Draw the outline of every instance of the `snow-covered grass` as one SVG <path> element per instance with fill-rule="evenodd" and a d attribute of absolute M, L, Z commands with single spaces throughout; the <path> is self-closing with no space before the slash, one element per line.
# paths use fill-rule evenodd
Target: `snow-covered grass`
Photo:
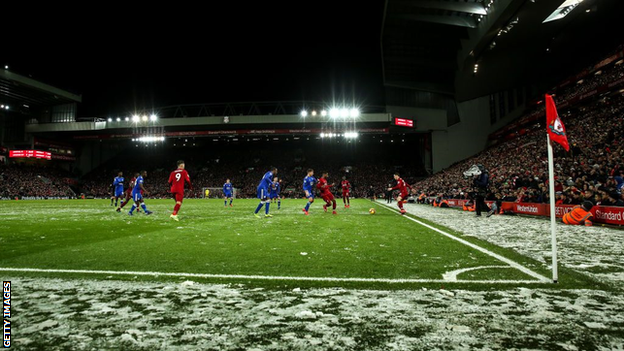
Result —
<path fill-rule="evenodd" d="M 405 207 L 409 213 L 462 233 L 466 236 L 473 236 L 501 247 L 512 249 L 521 254 L 542 262 L 550 266 L 551 262 L 551 251 L 550 222 L 544 219 L 519 216 L 496 215 L 489 218 L 484 216 L 477 218 L 473 212 L 464 212 L 453 209 L 442 209 L 424 205 L 406 204 Z M 602 227 L 568 226 L 558 222 L 558 256 L 560 264 L 577 271 L 582 272 L 606 283 L 614 284 L 620 288 L 624 288 L 624 230 Z M 566 280 L 565 276 L 561 276 L 559 280 Z"/>
<path fill-rule="evenodd" d="M 75 280 L 40 278 L 13 278 L 14 310 L 14 344 L 16 350 L 345 350 L 448 350 L 491 349 L 572 350 L 621 350 L 624 346 L 624 297 L 607 292 L 591 290 L 532 290 L 521 288 L 511 290 L 469 291 L 414 290 L 410 291 L 391 291 L 324 289 L 269 290 L 228 285 L 200 284 L 188 280 L 182 283 Z"/>
<path fill-rule="evenodd" d="M 96 279 L 66 279 L 22 276 L 16 272 L 3 272 L 3 280 L 11 280 L 13 293 L 13 341 L 15 350 L 326 350 L 624 350 L 624 259 L 623 251 L 624 232 L 607 228 L 565 227 L 561 225 L 559 238 L 560 262 L 570 270 L 583 272 L 602 282 L 614 284 L 604 290 L 574 288 L 570 289 L 484 286 L 475 290 L 413 288 L 409 290 L 374 290 L 312 287 L 290 282 L 288 288 L 277 286 L 205 284 L 197 280 L 159 281 Z M 549 221 L 535 218 L 500 216 L 476 218 L 472 213 L 407 204 L 409 212 L 430 222 L 447 227 L 467 239 L 478 238 L 542 262 L 544 266 L 550 264 Z M 314 251 L 296 250 L 296 257 L 309 257 Z M 564 283 L 568 276 L 561 274 L 560 279 Z M 411 222 L 396 215 L 398 221 Z M 380 215 L 389 215 L 389 211 L 381 211 Z"/>

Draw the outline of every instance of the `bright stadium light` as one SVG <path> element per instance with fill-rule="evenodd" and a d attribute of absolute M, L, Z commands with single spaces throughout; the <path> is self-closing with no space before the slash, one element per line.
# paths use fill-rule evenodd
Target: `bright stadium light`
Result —
<path fill-rule="evenodd" d="M 340 110 L 336 108 L 332 108 L 331 110 L 330 108 L 329 114 L 331 118 L 338 118 L 340 115 Z"/>
<path fill-rule="evenodd" d="M 322 110 L 321 112 L 321 116 L 324 117 L 327 115 L 327 111 L 326 110 Z"/>
<path fill-rule="evenodd" d="M 302 110 L 300 113 L 301 117 L 305 117 L 303 118 L 307 117 L 308 113 L 306 110 Z"/>
<path fill-rule="evenodd" d="M 0 108 L 4 109 L 5 107 L 5 105 L 0 105 Z"/>
<path fill-rule="evenodd" d="M 154 122 L 155 121 L 158 119 L 157 115 L 153 114 L 150 116 L 150 121 Z"/>
<path fill-rule="evenodd" d="M 131 119 L 129 117 L 125 117 L 125 121 L 129 121 Z"/>
<path fill-rule="evenodd" d="M 121 118 L 117 117 L 116 120 L 118 122 L 122 121 L 121 120 Z"/>
<path fill-rule="evenodd" d="M 6 105 L 5 108 L 7 110 L 9 110 L 9 105 Z"/>
<path fill-rule="evenodd" d="M 359 133 L 357 132 L 345 132 L 344 135 L 345 138 L 348 139 L 355 139 L 359 137 Z"/>
<path fill-rule="evenodd" d="M 145 136 L 143 137 L 137 138 L 136 141 L 147 143 L 154 142 L 162 141 L 161 142 L 165 140 L 165 137 L 163 136 Z"/>
<path fill-rule="evenodd" d="M 108 122 L 112 122 L 112 118 L 108 118 L 107 122 L 108 120 Z"/>
<path fill-rule="evenodd" d="M 359 109 L 355 108 L 352 108 L 350 111 L 350 117 L 355 118 L 359 117 L 360 116 L 360 112 Z"/>
<path fill-rule="evenodd" d="M 132 118 L 132 121 L 135 122 L 135 123 L 140 121 L 140 117 L 138 115 L 134 115 Z"/>
<path fill-rule="evenodd" d="M 7 65 L 5 65 L 5 69 L 8 70 L 9 68 L 9 66 Z"/>
<path fill-rule="evenodd" d="M 349 117 L 349 109 L 345 108 L 344 108 L 340 110 L 340 117 L 345 118 Z"/>
<path fill-rule="evenodd" d="M 312 116 L 316 116 L 317 114 L 317 113 L 314 109 L 311 113 Z"/>
<path fill-rule="evenodd" d="M 145 115 L 142 117 L 142 121 L 147 122 L 148 121 L 148 117 L 149 116 Z"/>

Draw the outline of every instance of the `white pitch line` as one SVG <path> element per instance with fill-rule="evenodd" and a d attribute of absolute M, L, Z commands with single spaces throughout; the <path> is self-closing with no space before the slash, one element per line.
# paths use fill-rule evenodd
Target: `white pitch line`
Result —
<path fill-rule="evenodd" d="M 11 272 L 59 273 L 86 274 L 128 275 L 141 276 L 154 276 L 199 278 L 228 279 L 270 280 L 303 281 L 334 282 L 352 282 L 397 284 L 402 283 L 466 283 L 489 284 L 539 284 L 543 281 L 527 280 L 457 280 L 453 281 L 441 279 L 396 279 L 374 278 L 346 278 L 324 277 L 263 276 L 253 275 L 239 275 L 217 274 L 187 273 L 131 271 L 90 270 L 56 269 L 20 268 L 0 267 L 0 271 Z"/>
<path fill-rule="evenodd" d="M 441 230 L 411 217 L 407 216 L 402 216 L 421 225 L 459 242 L 474 249 L 486 254 L 499 260 L 500 261 L 504 262 L 528 275 L 529 275 L 539 280 L 543 283 L 548 282 L 552 282 L 552 280 L 546 277 L 523 266 L 518 263 L 484 248 Z M 390 211 L 400 214 L 400 212 L 380 202 L 376 202 L 381 206 Z"/>
<path fill-rule="evenodd" d="M 460 274 L 465 273 L 471 271 L 483 269 L 512 269 L 515 267 L 507 266 L 480 266 L 476 267 L 473 267 L 460 269 L 444 273 L 442 278 L 448 281 L 457 281 L 457 276 Z"/>

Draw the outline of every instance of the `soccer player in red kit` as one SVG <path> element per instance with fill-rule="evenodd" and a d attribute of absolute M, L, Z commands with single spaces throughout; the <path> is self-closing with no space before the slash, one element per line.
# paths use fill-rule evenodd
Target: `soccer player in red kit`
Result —
<path fill-rule="evenodd" d="M 184 188 L 185 182 L 188 182 L 190 190 L 192 187 L 190 179 L 187 171 L 185 169 L 185 164 L 183 160 L 177 161 L 178 168 L 171 173 L 168 181 L 171 186 L 171 192 L 176 202 L 173 212 L 170 217 L 176 221 L 180 221 L 179 220 L 177 215 L 182 203 L 184 195 Z"/>
<path fill-rule="evenodd" d="M 116 211 L 121 213 L 121 210 L 125 205 L 129 203 L 132 198 L 132 191 L 135 186 L 136 178 L 137 178 L 139 174 L 135 173 L 134 177 L 131 179 L 129 184 L 125 192 L 126 194 L 125 198 L 120 204 Z M 140 212 L 140 207 L 137 207 L 137 212 Z"/>
<path fill-rule="evenodd" d="M 397 199 L 398 206 L 400 209 L 401 214 L 404 215 L 406 212 L 403 207 L 403 203 L 407 201 L 406 199 L 407 199 L 409 193 L 408 188 L 412 189 L 411 188 L 411 186 L 406 183 L 400 176 L 398 173 L 394 173 L 394 178 L 397 182 L 396 186 L 386 189 L 389 191 L 396 190 L 400 190 L 400 193 Z"/>
<path fill-rule="evenodd" d="M 336 202 L 334 197 L 330 190 L 330 188 L 334 186 L 334 184 L 329 185 L 327 181 L 328 173 L 324 172 L 321 177 L 318 181 L 317 186 L 321 193 L 321 198 L 327 203 L 323 207 L 326 213 L 327 212 L 327 208 L 331 203 L 333 207 L 333 214 L 336 215 Z"/>
<path fill-rule="evenodd" d="M 349 181 L 343 176 L 341 184 L 342 190 L 342 195 L 343 201 L 345 208 L 350 208 L 350 190 L 351 186 Z"/>

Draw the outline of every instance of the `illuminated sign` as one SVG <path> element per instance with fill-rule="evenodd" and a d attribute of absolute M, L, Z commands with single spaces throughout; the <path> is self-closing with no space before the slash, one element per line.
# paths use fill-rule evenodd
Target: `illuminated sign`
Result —
<path fill-rule="evenodd" d="M 9 157 L 12 158 L 31 158 L 44 159 L 51 160 L 52 156 L 50 152 L 34 150 L 10 150 L 9 153 Z"/>
<path fill-rule="evenodd" d="M 395 125 L 400 126 L 413 128 L 414 126 L 414 121 L 409 119 L 397 118 L 395 118 Z"/>

